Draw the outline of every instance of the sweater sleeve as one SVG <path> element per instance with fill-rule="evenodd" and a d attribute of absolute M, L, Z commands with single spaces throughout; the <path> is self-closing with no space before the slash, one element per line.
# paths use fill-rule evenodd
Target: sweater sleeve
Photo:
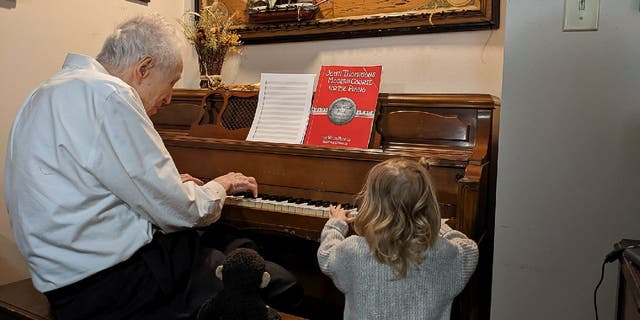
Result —
<path fill-rule="evenodd" d="M 348 231 L 348 226 L 346 222 L 336 219 L 329 219 L 322 230 L 321 237 L 321 243 L 317 255 L 319 266 L 321 271 L 331 278 L 339 289 L 342 289 L 338 277 L 340 273 L 337 269 L 338 261 L 338 247 L 340 243 L 345 240 L 345 237 Z"/>
<path fill-rule="evenodd" d="M 461 272 L 461 286 L 464 287 L 475 270 L 479 256 L 479 252 L 477 244 L 463 233 L 453 229 L 444 223 L 442 223 L 440 231 L 440 236 L 455 246 L 460 254 L 461 266 L 460 264 Z"/>

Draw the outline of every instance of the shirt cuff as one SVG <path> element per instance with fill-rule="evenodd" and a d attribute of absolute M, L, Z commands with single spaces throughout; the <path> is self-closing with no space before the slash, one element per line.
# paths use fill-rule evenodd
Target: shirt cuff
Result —
<path fill-rule="evenodd" d="M 209 192 L 213 192 L 214 193 L 218 196 L 221 202 L 222 203 L 223 203 L 227 196 L 225 188 L 220 184 L 217 182 L 213 180 L 210 181 L 203 185 Z"/>
<path fill-rule="evenodd" d="M 332 228 L 337 230 L 338 231 L 344 236 L 348 233 L 349 227 L 347 223 L 345 221 L 334 218 L 330 218 L 326 223 L 326 227 Z"/>

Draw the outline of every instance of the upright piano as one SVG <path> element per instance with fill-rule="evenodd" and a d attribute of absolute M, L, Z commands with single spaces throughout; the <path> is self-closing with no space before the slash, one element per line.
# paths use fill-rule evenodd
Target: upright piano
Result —
<path fill-rule="evenodd" d="M 369 169 L 380 162 L 393 157 L 423 158 L 428 161 L 443 216 L 452 227 L 463 232 L 480 244 L 480 259 L 478 268 L 464 292 L 453 302 L 452 319 L 489 319 L 490 305 L 498 131 L 500 100 L 494 96 L 483 94 L 380 94 L 369 147 L 365 149 L 351 148 L 335 148 L 289 144 L 245 141 L 258 103 L 258 91 L 174 89 L 173 101 L 151 118 L 180 171 L 207 180 L 233 171 L 256 177 L 261 194 L 353 204 L 355 195 L 360 191 Z M 229 201 L 224 207 L 220 223 L 242 230 L 255 237 L 265 246 L 266 258 L 275 260 L 296 274 L 305 290 L 305 299 L 299 309 L 293 311 L 301 316 L 314 319 L 338 319 L 342 316 L 343 298 L 328 278 L 320 273 L 315 256 L 322 227 L 327 219 L 326 215 L 279 208 L 277 203 L 259 207 L 243 205 L 239 202 Z"/>

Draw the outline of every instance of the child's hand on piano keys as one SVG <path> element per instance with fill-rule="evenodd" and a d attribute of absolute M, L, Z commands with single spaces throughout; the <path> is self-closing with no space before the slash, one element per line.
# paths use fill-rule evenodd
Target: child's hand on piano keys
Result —
<path fill-rule="evenodd" d="M 329 207 L 330 218 L 333 218 L 341 220 L 346 222 L 349 223 L 355 218 L 352 217 L 348 217 L 351 212 L 351 210 L 346 210 L 342 209 L 341 205 L 339 203 L 337 206 L 331 205 Z"/>
<path fill-rule="evenodd" d="M 241 173 L 231 172 L 227 174 L 213 179 L 224 187 L 228 195 L 242 193 L 247 192 L 251 192 L 255 198 L 258 194 L 258 187 L 257 182 L 254 177 L 248 177 Z"/>
<path fill-rule="evenodd" d="M 200 186 L 204 184 L 205 183 L 201 180 L 192 176 L 189 174 L 180 174 L 181 179 L 182 183 L 188 182 L 189 181 L 193 181 L 195 184 Z"/>

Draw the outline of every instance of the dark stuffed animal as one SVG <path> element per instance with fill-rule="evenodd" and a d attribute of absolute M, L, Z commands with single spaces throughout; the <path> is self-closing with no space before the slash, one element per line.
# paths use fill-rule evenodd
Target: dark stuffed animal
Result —
<path fill-rule="evenodd" d="M 251 249 L 239 248 L 232 252 L 224 259 L 223 264 L 216 269 L 216 276 L 223 281 L 224 289 L 214 298 L 204 303 L 198 314 L 198 320 L 277 320 L 281 319 L 279 314 L 265 304 L 260 295 L 259 290 L 267 286 L 270 280 L 270 275 L 265 270 L 265 261 L 258 253 Z"/>

